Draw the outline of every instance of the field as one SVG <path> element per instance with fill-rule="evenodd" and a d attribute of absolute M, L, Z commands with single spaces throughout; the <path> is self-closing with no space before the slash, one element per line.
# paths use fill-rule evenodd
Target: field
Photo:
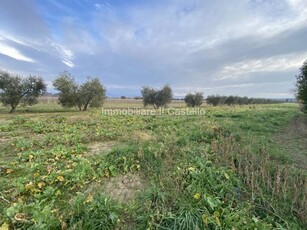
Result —
<path fill-rule="evenodd" d="M 140 115 L 120 115 L 108 116 L 102 113 L 101 109 L 91 109 L 87 112 L 80 112 L 74 109 L 64 110 L 51 99 L 47 99 L 32 107 L 18 108 L 15 114 L 8 114 L 8 109 L 0 106 L 0 229 L 181 229 L 303 229 L 307 224 L 307 150 L 307 117 L 300 113 L 296 104 L 284 104 L 210 107 L 205 104 L 201 109 L 205 111 L 205 115 L 181 115 L 160 114 L 144 116 Z M 109 100 L 104 104 L 105 109 L 143 108 L 140 100 Z M 171 107 L 185 108 L 183 102 L 172 102 Z"/>

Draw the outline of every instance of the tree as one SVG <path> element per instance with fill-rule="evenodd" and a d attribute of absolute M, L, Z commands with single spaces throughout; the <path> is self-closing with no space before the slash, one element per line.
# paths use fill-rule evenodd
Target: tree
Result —
<path fill-rule="evenodd" d="M 203 103 L 203 93 L 198 92 L 194 94 L 190 93 L 185 96 L 184 100 L 188 107 L 192 107 L 199 106 Z"/>
<path fill-rule="evenodd" d="M 80 96 L 78 92 L 79 88 L 71 74 L 67 72 L 64 72 L 60 74 L 60 75 L 57 79 L 53 81 L 53 86 L 54 86 L 56 90 L 61 91 L 58 95 L 59 104 L 66 108 L 69 108 L 77 106 L 79 99 Z M 78 105 L 79 109 L 81 108 Z"/>
<path fill-rule="evenodd" d="M 235 97 L 233 96 L 228 96 L 225 101 L 226 106 L 227 105 L 230 105 L 235 104 Z"/>
<path fill-rule="evenodd" d="M 296 95 L 297 99 L 302 106 L 302 111 L 306 113 L 307 113 L 307 59 L 303 64 L 303 65 L 300 69 L 300 73 L 296 77 L 297 82 L 296 83 L 296 87 L 297 91 Z"/>
<path fill-rule="evenodd" d="M 60 91 L 59 96 L 59 102 L 62 106 L 66 108 L 77 107 L 81 111 L 86 111 L 88 107 L 98 107 L 102 105 L 104 101 L 105 97 L 105 93 L 106 91 L 103 86 L 100 82 L 98 78 L 93 78 L 95 79 L 90 78 L 84 83 L 82 85 L 78 85 L 75 81 L 73 76 L 68 72 L 62 72 L 58 78 L 54 80 L 53 84 L 56 90 Z"/>
<path fill-rule="evenodd" d="M 141 91 L 144 106 L 151 105 L 153 105 L 154 108 L 158 108 L 162 106 L 165 106 L 171 102 L 172 98 L 172 92 L 171 88 L 167 85 L 166 85 L 160 90 L 156 90 L 152 88 L 148 87 L 143 87 Z"/>
<path fill-rule="evenodd" d="M 86 111 L 88 107 L 88 106 L 93 107 L 99 107 L 102 105 L 105 98 L 105 90 L 100 82 L 98 78 L 93 78 L 95 79 L 89 78 L 87 79 L 89 80 L 82 85 L 81 86 L 80 92 L 81 96 L 81 108 L 83 105 L 83 111 Z"/>
<path fill-rule="evenodd" d="M 4 106 L 10 106 L 11 108 L 10 113 L 13 113 L 20 102 L 24 105 L 33 105 L 37 103 L 37 98 L 41 95 L 46 92 L 46 85 L 41 77 L 34 76 L 30 75 L 29 77 L 24 77 L 1 71 L 0 74 L 0 93 L 1 101 Z"/>
<path fill-rule="evenodd" d="M 206 100 L 208 104 L 210 104 L 214 106 L 221 105 L 219 104 L 224 104 L 225 97 L 224 96 L 214 95 L 209 95 Z"/>

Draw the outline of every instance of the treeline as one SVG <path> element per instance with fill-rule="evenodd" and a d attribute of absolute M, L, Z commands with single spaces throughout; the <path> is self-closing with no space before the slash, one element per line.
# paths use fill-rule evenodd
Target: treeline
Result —
<path fill-rule="evenodd" d="M 59 104 L 66 108 L 76 107 L 81 111 L 86 111 L 90 107 L 101 107 L 106 97 L 106 90 L 98 78 L 89 78 L 82 84 L 78 84 L 73 76 L 68 72 L 64 70 L 53 82 L 53 87 L 58 91 L 57 95 Z M 14 112 L 16 108 L 19 104 L 28 105 L 33 105 L 38 103 L 38 97 L 46 94 L 47 85 L 41 77 L 31 75 L 27 77 L 17 75 L 2 71 L 0 71 L 0 100 L 4 106 L 9 106 L 11 108 L 10 112 Z M 141 93 L 144 106 L 152 105 L 155 108 L 164 107 L 171 103 L 173 99 L 173 95 L 171 87 L 166 84 L 163 88 L 157 89 L 146 86 L 141 89 Z M 282 102 L 277 100 L 258 98 L 253 98 L 233 96 L 228 96 L 212 95 L 207 97 L 206 102 L 214 106 L 221 105 L 236 105 L 259 104 L 269 104 Z M 198 107 L 202 105 L 204 101 L 203 92 L 196 92 L 194 93 L 188 93 L 183 99 L 188 107 Z"/>
<path fill-rule="evenodd" d="M 212 106 L 223 105 L 239 105 L 258 104 L 268 104 L 281 103 L 281 101 L 279 100 L 270 99 L 260 98 L 253 98 L 234 96 L 227 96 L 213 95 L 209 95 L 206 100 L 207 104 L 214 105 Z"/>

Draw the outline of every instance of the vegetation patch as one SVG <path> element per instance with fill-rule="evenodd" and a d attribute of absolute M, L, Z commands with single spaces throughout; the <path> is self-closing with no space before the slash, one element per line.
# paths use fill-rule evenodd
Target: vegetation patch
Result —
<path fill-rule="evenodd" d="M 0 160 L 0 224 L 1 228 L 21 229 L 193 229 L 303 229 L 306 224 L 307 208 L 306 171 L 291 161 L 292 153 L 280 148 L 284 146 L 278 140 L 293 146 L 293 150 L 302 150 L 300 161 L 304 161 L 305 138 L 299 139 L 296 135 L 305 135 L 305 128 L 295 126 L 300 123 L 302 114 L 298 112 L 297 106 L 289 104 L 217 107 L 206 106 L 201 107 L 206 110 L 206 116 L 110 116 L 102 115 L 100 110 L 91 109 L 87 112 L 43 113 L 27 113 L 15 116 L 0 114 L 4 121 L 1 125 Z M 288 139 L 283 139 L 279 136 L 289 134 Z M 303 148 L 295 147 L 299 142 Z"/>

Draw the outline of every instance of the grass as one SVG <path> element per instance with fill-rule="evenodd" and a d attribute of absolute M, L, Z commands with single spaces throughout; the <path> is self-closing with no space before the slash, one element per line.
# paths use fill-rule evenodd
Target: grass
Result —
<path fill-rule="evenodd" d="M 178 116 L 164 115 L 142 116 L 110 116 L 102 115 L 100 110 L 91 110 L 87 112 L 79 112 L 75 110 L 65 110 L 54 103 L 37 105 L 30 108 L 18 108 L 16 114 L 7 114 L 7 108 L 0 108 L 0 211 L 0 226 L 5 227 L 25 229 L 202 229 L 302 229 L 307 223 L 306 171 L 297 167 L 291 156 L 276 139 L 292 120 L 301 115 L 295 104 L 258 105 L 246 106 L 217 107 L 205 106 L 206 114 L 202 116 Z M 140 101 L 117 100 L 106 102 L 105 108 L 113 108 L 142 107 Z M 182 102 L 176 102 L 175 107 L 183 108 Z M 288 142 L 292 143 L 297 141 L 290 136 Z"/>

